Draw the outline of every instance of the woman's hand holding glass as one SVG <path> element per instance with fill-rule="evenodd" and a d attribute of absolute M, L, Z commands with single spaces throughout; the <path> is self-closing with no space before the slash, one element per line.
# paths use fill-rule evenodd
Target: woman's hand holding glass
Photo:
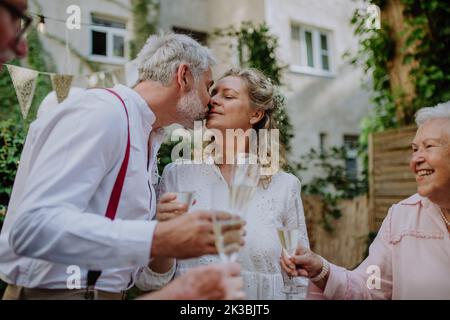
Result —
<path fill-rule="evenodd" d="M 293 277 L 300 276 L 307 277 L 311 279 L 317 276 L 321 273 L 324 266 L 323 260 L 321 257 L 305 247 L 301 245 L 298 245 L 295 254 L 291 256 L 288 255 L 283 252 L 280 260 L 280 264 L 282 268 L 289 276 Z M 319 288 L 324 289 L 328 275 L 326 275 L 322 281 L 315 283 Z"/>
<path fill-rule="evenodd" d="M 188 211 L 195 203 L 194 196 L 194 192 L 169 192 L 162 195 L 157 206 L 157 210 L 156 217 L 158 221 L 166 221 L 175 218 Z"/>

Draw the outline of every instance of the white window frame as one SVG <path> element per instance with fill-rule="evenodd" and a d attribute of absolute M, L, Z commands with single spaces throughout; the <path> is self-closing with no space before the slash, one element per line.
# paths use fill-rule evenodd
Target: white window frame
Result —
<path fill-rule="evenodd" d="M 89 60 L 96 62 L 112 64 L 122 64 L 128 61 L 127 57 L 128 55 L 127 42 L 128 44 L 128 33 L 127 29 L 118 28 L 102 26 L 91 26 L 89 30 Z M 106 50 L 107 56 L 92 54 L 92 32 L 94 31 L 106 33 Z M 118 57 L 113 55 L 113 36 L 119 36 L 123 37 L 124 41 L 124 57 Z"/>
<path fill-rule="evenodd" d="M 312 27 L 296 23 L 290 23 L 290 32 L 292 33 L 292 28 L 295 27 L 299 28 L 300 39 L 297 40 L 300 42 L 300 65 L 298 65 L 291 63 L 290 68 L 290 72 L 327 77 L 335 77 L 334 68 L 334 63 L 332 45 L 332 34 L 331 32 L 320 28 Z M 324 70 L 322 64 L 322 54 L 323 50 L 321 48 L 321 33 L 327 36 L 327 47 L 329 70 Z M 308 66 L 307 53 L 306 38 L 305 33 L 309 31 L 312 35 L 313 55 L 313 61 L 314 67 Z M 289 42 L 292 44 L 292 34 Z M 291 47 L 291 55 L 293 50 Z M 291 62 L 295 59 L 291 58 Z"/>

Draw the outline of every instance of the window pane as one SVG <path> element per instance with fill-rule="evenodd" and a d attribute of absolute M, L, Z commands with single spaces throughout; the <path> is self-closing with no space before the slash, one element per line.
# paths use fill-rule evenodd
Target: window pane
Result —
<path fill-rule="evenodd" d="M 113 55 L 117 57 L 124 57 L 125 54 L 124 49 L 124 38 L 121 36 L 114 35 L 113 38 Z"/>
<path fill-rule="evenodd" d="M 328 55 L 322 55 L 322 69 L 327 71 L 331 70 L 329 68 L 329 59 Z"/>
<path fill-rule="evenodd" d="M 311 32 L 307 31 L 305 33 L 305 39 L 307 54 L 307 63 L 309 67 L 314 67 L 313 51 L 312 34 Z"/>
<path fill-rule="evenodd" d="M 321 34 L 321 49 L 324 50 L 328 50 L 327 36 L 323 34 Z"/>
<path fill-rule="evenodd" d="M 94 31 L 92 31 L 92 54 L 97 55 L 107 56 L 106 41 L 106 33 L 102 32 Z"/>
<path fill-rule="evenodd" d="M 348 178 L 355 181 L 358 176 L 358 172 L 357 153 L 358 149 L 359 139 L 358 135 L 344 135 L 344 146 L 346 150 L 346 162 L 345 160 L 346 168 L 346 173 Z"/>
<path fill-rule="evenodd" d="M 354 158 L 348 158 L 345 160 L 346 166 L 346 174 L 348 179 L 353 181 L 357 179 L 358 175 L 357 166 L 357 160 Z"/>
<path fill-rule="evenodd" d="M 321 50 L 321 55 L 322 69 L 328 71 L 330 70 L 329 61 L 328 41 L 328 38 L 326 34 L 320 34 Z"/>
<path fill-rule="evenodd" d="M 347 150 L 354 150 L 358 149 L 359 145 L 359 137 L 358 135 L 348 134 L 343 135 L 344 145 L 345 146 Z"/>

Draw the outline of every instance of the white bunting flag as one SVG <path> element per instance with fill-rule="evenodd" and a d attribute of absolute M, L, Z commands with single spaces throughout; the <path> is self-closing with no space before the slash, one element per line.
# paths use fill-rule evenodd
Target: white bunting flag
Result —
<path fill-rule="evenodd" d="M 36 87 L 37 79 L 39 74 L 37 71 L 29 69 L 11 65 L 7 65 L 7 68 L 10 74 L 16 93 L 23 117 L 26 118 L 28 114 L 34 95 Z"/>

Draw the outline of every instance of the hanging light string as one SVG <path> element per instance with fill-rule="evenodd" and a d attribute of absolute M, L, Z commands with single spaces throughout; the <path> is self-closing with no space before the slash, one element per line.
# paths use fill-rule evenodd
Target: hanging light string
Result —
<path fill-rule="evenodd" d="M 97 71 L 90 74 L 84 75 L 74 75 L 74 79 L 85 79 L 92 88 L 100 81 L 105 81 L 108 74 L 111 78 L 111 81 L 115 84 L 120 83 L 115 73 L 123 71 L 122 68 L 119 68 L 111 70 Z M 46 72 L 32 69 L 24 66 L 18 65 L 14 65 L 6 63 L 0 63 L 0 65 L 6 66 L 19 67 L 25 69 L 36 71 L 37 73 L 49 76 L 55 75 L 59 75 L 61 73 L 51 72 Z M 71 75 L 69 72 L 64 75 Z"/>
<path fill-rule="evenodd" d="M 55 17 L 44 16 L 44 15 L 31 12 L 28 12 L 28 14 L 35 17 L 39 19 L 38 21 L 40 21 L 37 23 L 43 23 L 44 25 L 46 20 L 58 22 L 62 23 L 66 23 L 66 19 L 54 18 Z M 80 25 L 87 26 L 96 26 L 96 24 L 84 22 L 81 22 Z"/>
<path fill-rule="evenodd" d="M 55 18 L 32 12 L 28 12 L 28 14 L 36 18 L 38 22 L 37 27 L 38 31 L 45 34 L 45 27 L 46 21 L 53 21 L 66 24 L 66 19 Z M 94 78 L 99 79 L 103 81 L 106 75 L 107 74 L 111 74 L 114 82 L 117 82 L 116 76 L 113 74 L 117 71 L 122 70 L 119 68 L 115 70 L 105 71 L 97 71 L 92 73 L 88 75 L 79 75 L 75 77 L 79 78 L 78 77 L 87 79 L 89 83 Z M 66 74 L 71 74 L 72 68 L 72 64 L 70 60 L 69 35 L 67 28 L 66 27 L 65 38 L 65 50 L 66 48 L 65 68 Z M 57 74 L 55 73 L 34 70 L 39 73 L 50 76 Z M 81 22 L 80 25 L 87 26 L 98 26 L 92 23 Z M 4 63 L 0 64 L 7 66 L 10 64 Z M 28 70 L 29 68 L 24 67 Z"/>
<path fill-rule="evenodd" d="M 1 63 L 1 65 L 5 66 L 20 67 L 20 68 L 32 70 L 38 72 L 38 73 L 50 76 L 56 74 L 58 73 L 54 73 L 48 72 L 40 71 L 28 68 L 29 67 L 24 67 L 20 65 L 14 65 L 6 63 Z"/>

